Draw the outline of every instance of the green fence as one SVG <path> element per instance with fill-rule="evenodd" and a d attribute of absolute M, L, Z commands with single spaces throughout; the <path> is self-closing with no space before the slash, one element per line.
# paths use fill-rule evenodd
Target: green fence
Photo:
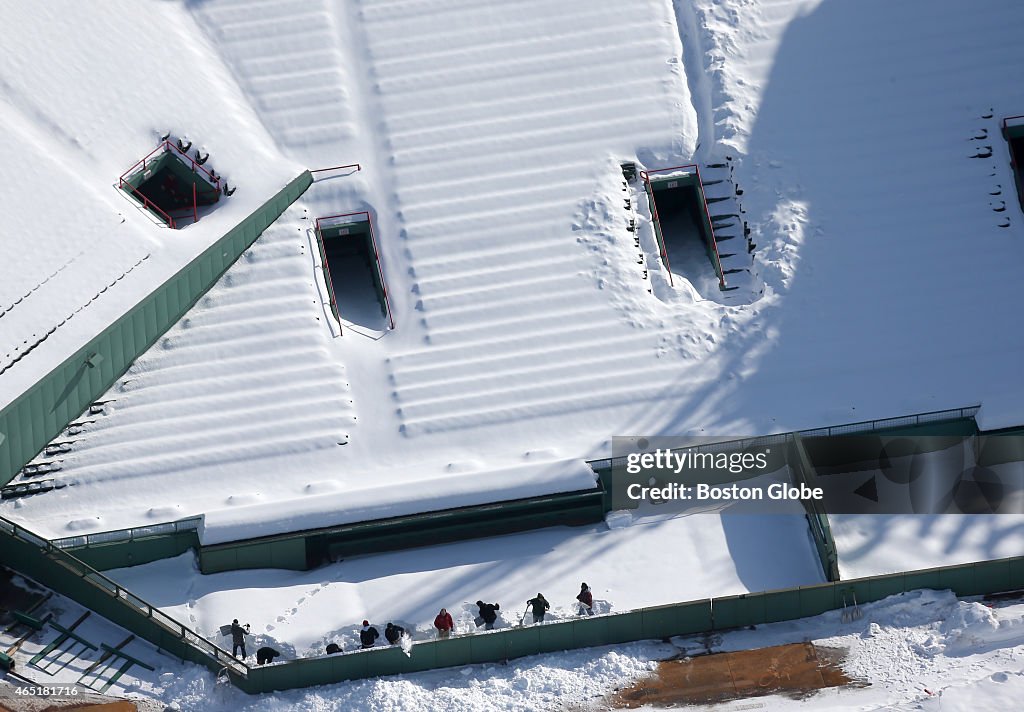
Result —
<path fill-rule="evenodd" d="M 201 572 L 208 574 L 242 569 L 271 568 L 306 570 L 330 561 L 350 556 L 420 547 L 555 526 L 592 524 L 601 521 L 605 512 L 603 489 L 564 493 L 354 523 L 340 526 L 203 546 L 197 534 L 203 518 L 198 517 L 161 524 L 54 539 L 53 544 L 100 571 L 137 565 L 177 556 L 190 550 L 198 551 Z"/>
<path fill-rule="evenodd" d="M 821 503 L 816 500 L 802 499 L 809 528 L 826 580 L 832 582 L 840 580 L 837 548 L 832 534 L 827 515 Z M 803 437 L 795 433 L 787 448 L 787 458 L 792 478 L 795 484 L 810 487 L 810 482 L 814 477 L 814 467 L 803 445 Z"/>
<path fill-rule="evenodd" d="M 6 485 L 18 471 L 116 381 L 140 355 L 185 314 L 237 259 L 312 183 L 312 175 L 307 171 L 294 179 L 279 192 L 120 318 L 21 395 L 0 412 L 0 485 Z"/>
<path fill-rule="evenodd" d="M 407 657 L 400 649 L 382 648 L 286 662 L 271 666 L 250 669 L 248 677 L 238 683 L 249 693 L 267 692 L 363 678 L 482 663 L 501 662 L 528 655 L 733 629 L 813 616 L 842 608 L 855 597 L 859 604 L 880 600 L 890 595 L 923 588 L 949 589 L 961 597 L 1024 588 L 1024 556 L 1015 558 L 953 566 L 766 592 L 721 597 L 524 627 L 460 636 L 444 641 L 416 642 Z"/>
<path fill-rule="evenodd" d="M 923 588 L 950 589 L 959 597 L 1024 589 L 1024 556 L 771 591 L 721 597 L 456 637 L 449 640 L 416 642 L 407 657 L 399 648 L 383 648 L 302 659 L 252 669 L 49 542 L 0 517 L 0 562 L 71 598 L 179 658 L 204 665 L 217 672 L 226 670 L 232 682 L 250 694 L 333 683 L 348 680 L 471 664 L 506 661 L 518 657 L 572 649 L 725 630 L 809 617 L 841 608 L 855 596 L 858 603 L 876 601 L 890 595 Z"/>
<path fill-rule="evenodd" d="M 104 532 L 92 533 L 52 540 L 53 545 L 69 553 L 98 571 L 134 566 L 174 557 L 199 547 L 198 530 L 202 523 L 202 517 L 193 517 L 173 522 Z"/>
<path fill-rule="evenodd" d="M 233 682 L 243 688 L 249 668 L 225 651 L 125 589 L 86 564 L 42 538 L 8 520 L 0 518 L 0 564 L 19 572 L 83 605 L 179 659 L 204 665 L 218 674 L 226 670 Z"/>
<path fill-rule="evenodd" d="M 201 571 L 209 573 L 252 568 L 306 569 L 347 556 L 417 547 L 560 525 L 582 525 L 597 522 L 611 509 L 611 467 L 625 465 L 624 457 L 588 462 L 598 476 L 600 487 L 590 491 L 566 493 L 382 519 L 201 547 L 194 524 L 186 521 L 60 539 L 53 542 L 101 571 L 176 556 L 191 548 L 199 551 Z M 772 447 L 779 456 L 778 466 L 790 465 L 795 483 L 807 483 L 815 468 L 803 446 L 805 433 L 814 436 L 833 434 L 855 434 L 871 436 L 877 433 L 929 435 L 940 442 L 952 432 L 976 432 L 973 416 L 977 406 L 840 425 L 799 433 L 788 433 L 693 446 L 694 451 Z M 804 502 L 808 524 L 826 580 L 839 580 L 837 556 L 827 517 L 812 503 Z M 988 448 L 992 459 L 1013 457 L 1016 438 L 1005 438 L 1002 448 L 994 435 Z M 709 476 L 707 481 L 725 483 L 735 479 L 719 471 L 719 480 Z"/>
<path fill-rule="evenodd" d="M 303 570 L 349 556 L 420 547 L 555 526 L 592 524 L 601 521 L 605 513 L 603 488 L 597 487 L 591 490 L 556 494 L 359 522 L 332 527 L 199 547 L 200 568 L 203 574 L 250 568 L 279 568 Z"/>

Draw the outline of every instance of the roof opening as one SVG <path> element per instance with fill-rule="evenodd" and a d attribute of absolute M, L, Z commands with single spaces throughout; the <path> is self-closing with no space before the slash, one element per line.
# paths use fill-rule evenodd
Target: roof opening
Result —
<path fill-rule="evenodd" d="M 210 206 L 218 202 L 223 194 L 229 195 L 235 191 L 226 187 L 212 169 L 204 167 L 209 155 L 203 156 L 197 149 L 195 159 L 187 153 L 193 144 L 163 140 L 161 144 L 122 175 L 119 180 L 121 189 L 130 194 L 155 216 L 173 229 L 198 221 L 201 215 L 200 208 Z"/>
<path fill-rule="evenodd" d="M 324 274 L 333 313 L 339 322 L 379 331 L 394 327 L 386 288 L 369 213 L 360 212 L 319 218 L 316 222 L 316 234 L 321 254 Z"/>
<path fill-rule="evenodd" d="M 672 273 L 686 277 L 701 293 L 706 294 L 708 289 L 727 289 L 697 165 L 641 173 L 651 208 L 658 245 L 671 280 Z"/>
<path fill-rule="evenodd" d="M 1011 161 L 1018 197 L 1022 210 L 1024 210 L 1024 165 L 1024 115 L 1008 117 L 1003 119 L 1003 133 L 1010 147 Z"/>

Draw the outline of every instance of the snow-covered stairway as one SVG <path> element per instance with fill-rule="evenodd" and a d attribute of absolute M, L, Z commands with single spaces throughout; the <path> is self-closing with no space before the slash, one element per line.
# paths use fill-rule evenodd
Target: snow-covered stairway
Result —
<path fill-rule="evenodd" d="M 700 177 L 726 286 L 725 302 L 745 303 L 757 298 L 763 293 L 763 284 L 756 270 L 753 253 L 756 246 L 750 241 L 750 234 L 739 199 L 743 192 L 733 180 L 733 167 L 731 159 L 727 158 L 724 162 L 714 162 L 700 166 Z"/>
<path fill-rule="evenodd" d="M 227 0 L 214 3 L 196 3 L 193 10 L 198 22 L 214 40 L 269 131 L 280 145 L 297 149 L 349 139 L 354 133 L 355 120 L 350 109 L 352 104 L 342 54 L 337 44 L 337 32 L 332 11 L 324 0 L 288 0 L 268 3 L 264 0 Z"/>
<path fill-rule="evenodd" d="M 112 389 L 25 468 L 16 483 L 32 481 L 44 474 L 54 479 L 54 486 L 162 474 L 191 476 L 194 483 L 203 482 L 212 468 L 228 486 L 228 471 L 236 470 L 241 483 L 253 461 L 333 448 L 346 443 L 355 415 L 345 370 L 327 350 L 328 333 L 317 323 L 320 318 L 303 237 L 293 226 L 272 225 L 188 314 L 132 365 Z M 285 215 L 295 217 L 302 208 L 294 207 Z"/>

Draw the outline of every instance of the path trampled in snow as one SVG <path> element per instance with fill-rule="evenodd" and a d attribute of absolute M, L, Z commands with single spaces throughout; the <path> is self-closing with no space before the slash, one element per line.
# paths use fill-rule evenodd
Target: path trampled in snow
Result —
<path fill-rule="evenodd" d="M 203 575 L 196 571 L 192 553 L 167 561 L 109 572 L 111 577 L 147 601 L 214 639 L 224 620 L 246 619 L 262 644 L 281 645 L 299 656 L 319 655 L 330 641 L 352 649 L 361 619 L 368 618 L 381 628 L 390 620 L 402 625 L 417 639 L 433 638 L 432 620 L 442 606 L 451 610 L 459 634 L 473 629 L 476 600 L 499 601 L 503 627 L 518 624 L 526 600 L 541 592 L 551 601 L 553 619 L 576 616 L 575 597 L 583 580 L 590 584 L 602 611 L 621 611 L 688 600 L 819 583 L 824 580 L 803 514 L 775 515 L 688 512 L 666 505 L 643 507 L 631 526 L 609 530 L 605 525 L 554 528 L 391 553 L 348 557 L 343 561 L 306 572 L 262 570 Z M 762 557 L 763 538 L 771 535 L 774 557 Z"/>
<path fill-rule="evenodd" d="M 187 712 L 279 708 L 315 712 L 335 709 L 404 712 L 450 709 L 469 712 L 561 710 L 567 706 L 584 711 L 606 709 L 606 695 L 644 679 L 660 660 L 684 654 L 731 651 L 810 641 L 817 647 L 843 652 L 843 668 L 858 684 L 822 691 L 801 699 L 773 696 L 742 699 L 703 709 L 762 709 L 774 712 L 809 708 L 830 712 L 868 710 L 980 711 L 1012 709 L 1024 690 L 1024 606 L 1019 599 L 993 603 L 957 599 L 948 592 L 914 591 L 862 606 L 860 619 L 845 622 L 839 612 L 706 637 L 677 637 L 666 643 L 653 641 L 535 656 L 499 664 L 474 665 L 250 697 L 229 685 L 215 683 L 212 672 L 155 654 L 148 645 L 135 641 L 132 653 L 157 667 L 153 674 L 135 666 L 110 693 L 126 695 L 161 710 L 167 706 Z M 81 670 L 81 664 L 67 668 L 54 679 L 23 665 L 23 673 L 43 684 L 73 683 Z M 87 632 L 94 638 L 121 640 L 123 634 L 107 622 L 95 621 Z M 78 607 L 58 596 L 51 605 L 67 610 L 60 619 L 67 622 L 76 616 Z M 324 589 L 313 585 L 299 609 L 325 597 Z M 23 661 L 42 646 L 32 641 L 21 655 Z"/>

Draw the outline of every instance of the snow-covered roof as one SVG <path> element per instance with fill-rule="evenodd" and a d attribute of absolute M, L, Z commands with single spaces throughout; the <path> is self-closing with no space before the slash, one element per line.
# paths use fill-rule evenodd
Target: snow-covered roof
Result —
<path fill-rule="evenodd" d="M 1022 110 L 1019 7 L 1002 9 L 1003 19 L 983 34 L 963 32 L 976 21 L 969 5 L 887 8 L 884 23 L 855 3 L 774 3 L 764 16 L 741 16 L 732 6 L 657 0 L 324 2 L 313 9 L 269 2 L 134 5 L 111 21 L 71 4 L 61 9 L 5 9 L 16 24 L 3 81 L 31 97 L 31 83 L 61 82 L 65 92 L 45 113 L 94 156 L 101 192 L 165 127 L 185 127 L 215 155 L 218 169 L 275 187 L 304 166 L 360 161 L 358 175 L 316 184 L 179 324 L 110 391 L 105 415 L 86 427 L 55 474 L 78 485 L 24 501 L 11 515 L 33 520 L 38 532 L 63 536 L 75 528 L 112 528 L 206 512 L 233 521 L 238 504 L 321 511 L 321 525 L 345 517 L 344 492 L 402 487 L 414 500 L 456 473 L 477 487 L 490 472 L 605 456 L 611 435 L 640 433 L 754 434 L 980 403 L 992 422 L 1019 422 L 1022 226 L 998 118 Z M 732 160 L 764 290 L 709 300 L 678 278 L 671 287 L 661 266 L 643 199 L 633 186 L 623 192 L 620 160 L 638 160 L 642 168 Z M 373 216 L 397 328 L 379 335 L 332 330 L 310 231 L 310 217 L 367 209 Z M 195 250 L 230 220 L 226 207 L 191 229 L 160 232 L 132 212 L 126 224 L 155 238 L 151 251 Z M 42 63 L 30 36 L 48 22 L 89 76 L 49 78 L 65 49 Z M 110 35 L 147 58 L 149 37 L 167 31 L 149 60 L 109 63 Z M 538 494 L 579 488 L 578 472 L 536 481 Z M 451 506 L 464 502 L 458 478 L 446 480 Z M 640 252 L 628 227 L 630 199 L 639 221 Z M 60 138 L 55 156 L 86 151 Z M 117 170 L 100 146 L 115 145 Z M 198 91 L 160 92 L 206 82 Z"/>
<path fill-rule="evenodd" d="M 0 313 L 0 407 L 5 406 L 162 283 L 305 168 L 280 153 L 208 44 L 187 39 L 203 35 L 185 12 L 156 3 L 141 7 L 107 8 L 102 12 L 73 3 L 55 3 L 44 8 L 8 7 L 0 10 L 5 35 L 0 82 L 0 120 L 6 131 L 4 158 L 0 169 Z M 160 135 L 187 136 L 211 156 L 208 164 L 241 188 L 197 224 L 172 232 L 118 189 L 118 176 L 157 146 Z"/>

